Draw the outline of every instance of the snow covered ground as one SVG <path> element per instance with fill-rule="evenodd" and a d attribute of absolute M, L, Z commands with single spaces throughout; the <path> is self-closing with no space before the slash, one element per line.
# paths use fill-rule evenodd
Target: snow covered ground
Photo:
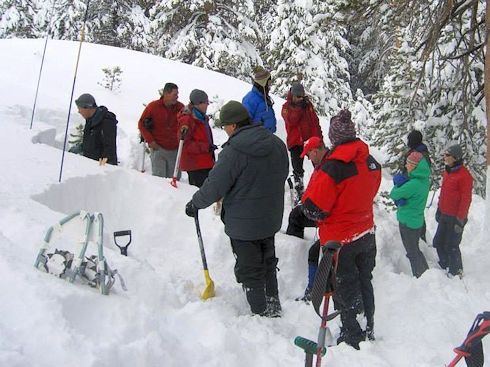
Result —
<path fill-rule="evenodd" d="M 315 236 L 314 229 L 308 230 L 305 241 L 278 232 L 276 239 L 280 270 L 278 277 L 283 310 L 282 319 L 251 317 L 244 295 L 233 274 L 234 259 L 220 220 L 210 207 L 200 212 L 201 227 L 211 277 L 216 285 L 216 297 L 203 302 L 199 297 L 205 283 L 193 220 L 185 215 L 184 206 L 196 189 L 186 184 L 187 175 L 175 190 L 167 180 L 140 172 L 141 152 L 136 124 L 145 104 L 158 97 L 158 90 L 169 80 L 180 86 L 180 100 L 186 104 L 191 89 L 205 89 L 212 101 L 209 111 L 214 112 L 229 99 L 240 100 L 251 86 L 227 76 L 137 52 L 89 44 L 83 45 L 74 96 L 87 92 L 94 95 L 99 105 L 105 105 L 118 116 L 118 154 L 122 165 L 98 167 L 97 162 L 69 153 L 65 155 L 62 180 L 58 183 L 63 141 L 78 46 L 75 42 L 49 41 L 46 54 L 33 128 L 29 128 L 44 40 L 0 40 L 0 119 L 2 131 L 0 135 L 0 291 L 0 366 L 64 366 L 303 366 L 303 352 L 292 344 L 298 334 L 315 340 L 320 322 L 311 306 L 293 300 L 303 292 L 306 282 L 307 251 Z M 421 243 L 431 268 L 419 279 L 413 278 L 399 236 L 395 213 L 383 210 L 379 198 L 376 209 L 378 255 L 374 276 L 376 303 L 376 342 L 362 342 L 358 352 L 344 344 L 330 348 L 324 360 L 324 366 L 350 366 L 402 367 L 444 366 L 454 358 L 453 348 L 462 342 L 476 314 L 490 309 L 488 227 L 484 222 L 485 203 L 480 197 L 474 196 L 462 244 L 465 277 L 450 279 L 437 267 L 435 249 Z M 77 281 L 73 284 L 37 270 L 33 265 L 46 230 L 67 215 L 81 209 L 104 214 L 104 252 L 109 264 L 123 275 L 128 289 L 125 293 L 117 282 L 109 296 L 102 296 L 96 290 Z M 123 71 L 121 88 L 116 94 L 97 84 L 103 80 L 102 68 L 120 66 Z M 113 231 L 131 229 L 133 236 L 128 257 L 121 256 L 112 238 Z M 436 226 L 434 215 L 438 194 L 427 213 L 428 238 L 432 239 Z M 73 228 L 60 234 L 68 250 L 79 238 Z M 276 97 L 275 111 L 278 118 L 278 136 L 285 137 L 280 111 L 282 100 Z M 83 121 L 72 105 L 70 132 Z M 391 179 L 385 171 L 381 190 L 391 189 Z M 213 129 L 218 144 L 227 140 L 223 131 Z M 338 319 L 329 323 L 334 338 L 339 334 Z M 290 207 L 287 196 L 283 224 L 285 230 Z M 484 340 L 484 349 L 490 361 L 490 340 Z M 322 127 L 326 133 L 328 118 L 323 118 Z M 92 245 L 87 253 L 96 253 Z"/>

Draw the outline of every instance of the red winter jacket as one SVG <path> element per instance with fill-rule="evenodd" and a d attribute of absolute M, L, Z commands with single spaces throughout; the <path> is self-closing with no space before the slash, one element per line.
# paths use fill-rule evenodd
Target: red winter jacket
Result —
<path fill-rule="evenodd" d="M 196 110 L 193 110 L 193 107 L 189 105 L 184 108 L 179 114 L 178 118 L 179 132 L 179 138 L 182 126 L 188 126 L 188 131 L 185 137 L 180 163 L 180 167 L 182 171 L 193 171 L 202 169 L 213 168 L 215 160 L 214 152 L 210 152 L 210 147 L 213 143 L 213 137 L 211 129 L 208 122 L 208 116 L 205 117 L 206 121 L 200 120 L 196 115 Z"/>
<path fill-rule="evenodd" d="M 316 221 L 319 228 L 320 241 L 322 245 L 331 240 L 338 241 L 344 244 L 351 242 L 374 227 L 373 212 L 373 202 L 381 181 L 381 166 L 369 153 L 369 148 L 362 140 L 356 140 L 339 145 L 329 152 L 326 158 L 315 170 L 311 177 L 307 188 L 302 198 L 305 215 L 309 218 Z"/>
<path fill-rule="evenodd" d="M 149 103 L 143 112 L 138 122 L 138 127 L 144 139 L 147 143 L 151 143 L 154 141 L 164 149 L 169 150 L 177 150 L 179 142 L 177 120 L 177 116 L 184 106 L 183 104 L 179 102 L 170 108 L 165 105 L 162 98 Z M 143 125 L 143 121 L 150 117 L 153 121 L 153 129 L 149 130 L 145 129 Z"/>
<path fill-rule="evenodd" d="M 466 219 L 472 199 L 472 191 L 473 179 L 471 175 L 464 165 L 461 165 L 444 171 L 438 206 L 439 211 L 443 214 L 454 216 L 460 219 Z"/>
<path fill-rule="evenodd" d="M 283 104 L 281 113 L 284 120 L 287 133 L 287 148 L 289 149 L 294 146 L 303 146 L 304 142 L 314 135 L 322 139 L 323 139 L 321 128 L 319 123 L 319 119 L 313 107 L 312 103 L 308 100 L 306 106 L 307 107 L 292 105 L 292 97 L 289 91 L 287 97 L 287 102 Z"/>

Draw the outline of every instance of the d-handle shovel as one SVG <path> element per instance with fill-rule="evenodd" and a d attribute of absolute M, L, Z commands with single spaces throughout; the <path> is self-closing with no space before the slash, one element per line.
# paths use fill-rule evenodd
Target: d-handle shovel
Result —
<path fill-rule="evenodd" d="M 121 251 L 121 255 L 127 256 L 127 249 L 128 247 L 131 243 L 132 238 L 131 235 L 131 230 L 124 230 L 122 231 L 118 231 L 114 232 L 114 241 L 116 245 L 120 250 Z M 117 241 L 117 237 L 121 237 L 123 236 L 129 236 L 127 243 L 123 246 L 119 245 Z"/>
<path fill-rule="evenodd" d="M 177 180 L 178 174 L 180 167 L 180 160 L 181 158 L 184 141 L 185 136 L 188 132 L 188 128 L 183 127 L 181 131 L 176 161 L 173 175 L 172 179 L 170 183 L 173 187 L 177 188 Z"/>
<path fill-rule="evenodd" d="M 204 249 L 203 243 L 198 217 L 197 211 L 194 217 L 196 228 L 197 235 L 200 249 L 203 266 L 205 280 L 206 286 L 204 290 L 201 295 L 201 299 L 206 300 L 210 298 L 215 296 L 215 288 L 213 280 L 210 278 Z"/>

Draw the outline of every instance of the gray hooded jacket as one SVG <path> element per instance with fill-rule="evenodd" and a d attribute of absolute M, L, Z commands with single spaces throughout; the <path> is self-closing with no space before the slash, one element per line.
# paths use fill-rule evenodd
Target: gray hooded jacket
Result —
<path fill-rule="evenodd" d="M 284 188 L 289 169 L 287 150 L 282 140 L 260 125 L 252 124 L 237 129 L 223 146 L 216 163 L 202 187 L 193 196 L 192 200 L 197 209 L 205 208 L 224 197 L 221 217 L 225 225 L 225 231 L 228 236 L 234 239 L 247 240 L 254 240 L 263 239 L 274 235 L 281 227 L 284 208 Z"/>

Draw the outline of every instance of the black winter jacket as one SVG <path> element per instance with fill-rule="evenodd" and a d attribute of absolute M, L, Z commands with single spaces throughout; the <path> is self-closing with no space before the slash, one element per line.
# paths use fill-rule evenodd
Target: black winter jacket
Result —
<path fill-rule="evenodd" d="M 100 158 L 108 158 L 107 163 L 117 165 L 116 139 L 117 133 L 117 122 L 116 115 L 103 106 L 99 106 L 92 117 L 86 120 L 82 144 L 83 156 L 96 160 Z"/>
<path fill-rule="evenodd" d="M 287 150 L 282 140 L 260 125 L 252 124 L 237 129 L 223 146 L 216 163 L 202 187 L 193 196 L 192 201 L 197 208 L 206 208 L 223 197 L 222 216 L 226 234 L 233 239 L 246 240 L 258 240 L 273 236 L 281 228 L 284 206 L 284 188 L 289 169 Z"/>

